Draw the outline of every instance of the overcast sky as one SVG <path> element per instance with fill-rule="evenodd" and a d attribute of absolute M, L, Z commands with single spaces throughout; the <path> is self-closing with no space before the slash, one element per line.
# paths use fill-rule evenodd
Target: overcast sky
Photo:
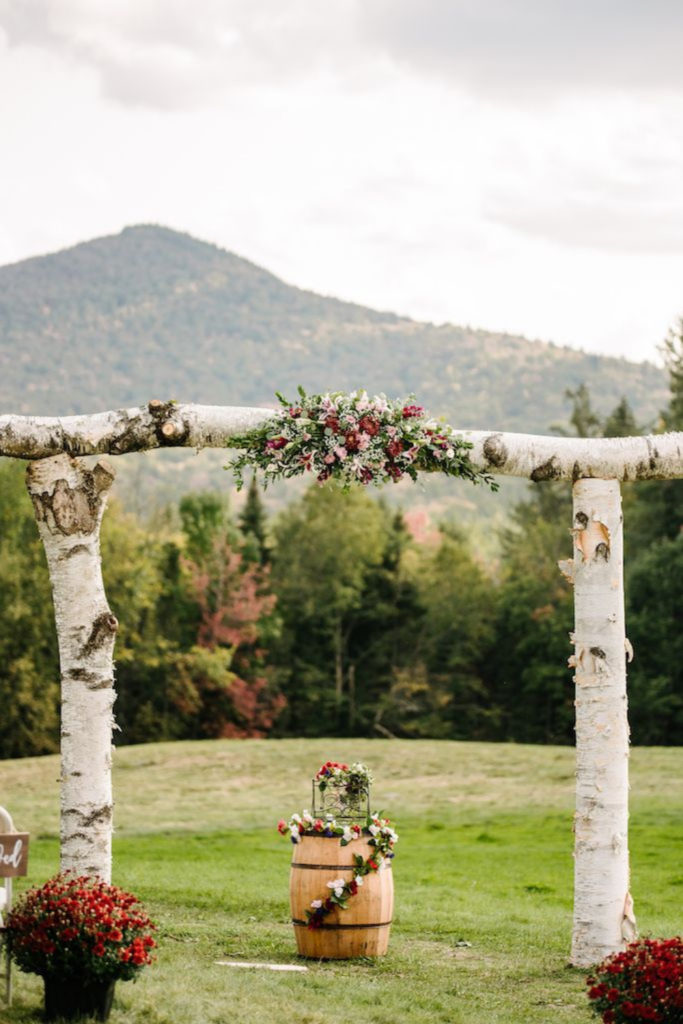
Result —
<path fill-rule="evenodd" d="M 0 0 L 0 265 L 52 251 L 138 223 L 157 223 L 191 233 L 259 263 L 293 284 L 422 319 L 500 330 L 637 359 L 656 358 L 656 348 L 683 308 L 683 5 L 679 0 L 132 0 Z"/>

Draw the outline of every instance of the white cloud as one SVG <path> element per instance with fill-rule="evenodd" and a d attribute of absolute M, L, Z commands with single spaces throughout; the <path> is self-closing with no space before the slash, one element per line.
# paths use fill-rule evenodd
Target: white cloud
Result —
<path fill-rule="evenodd" d="M 334 67 L 345 75 L 360 47 L 355 31 L 356 0 L 336 0 L 332 17 L 328 6 L 313 0 L 163 0 L 0 0 L 0 24 L 11 47 L 37 47 L 83 65 L 97 72 L 104 97 L 129 107 L 143 106 L 163 110 L 186 109 L 215 104 L 226 90 L 239 86 L 264 87 L 280 82 L 315 77 L 321 70 Z"/>
<path fill-rule="evenodd" d="M 520 97 L 537 102 L 561 92 L 620 90 L 683 90 L 683 63 L 680 58 L 680 42 L 683 35 L 683 6 L 676 0 L 522 0 L 369 0 L 363 5 L 364 26 L 373 43 L 392 58 L 426 75 L 437 76 L 496 99 Z"/>

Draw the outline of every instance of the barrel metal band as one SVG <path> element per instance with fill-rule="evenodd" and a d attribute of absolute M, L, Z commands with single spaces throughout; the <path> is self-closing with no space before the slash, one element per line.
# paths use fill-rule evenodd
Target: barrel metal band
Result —
<path fill-rule="evenodd" d="M 355 870 L 355 865 L 315 864 L 293 862 L 291 865 L 292 868 L 301 869 L 307 869 L 331 871 L 348 871 Z M 387 869 L 391 868 L 391 861 L 385 861 L 385 865 Z"/>
<path fill-rule="evenodd" d="M 315 926 L 315 930 L 330 930 L 353 929 L 374 929 L 388 927 L 392 924 L 393 919 L 387 922 L 372 924 L 373 923 L 363 924 L 324 924 Z M 303 926 L 308 927 L 308 922 L 298 919 L 293 918 L 292 923 L 297 926 Z"/>

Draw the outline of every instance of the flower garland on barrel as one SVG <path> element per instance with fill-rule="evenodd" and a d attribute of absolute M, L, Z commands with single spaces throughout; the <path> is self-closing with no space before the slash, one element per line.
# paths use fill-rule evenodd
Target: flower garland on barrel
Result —
<path fill-rule="evenodd" d="M 242 487 L 244 470 L 257 469 L 263 471 L 265 486 L 270 481 L 313 472 L 321 485 L 330 479 L 338 479 L 346 490 L 354 483 L 379 485 L 408 476 L 415 482 L 420 471 L 435 471 L 485 484 L 495 491 L 498 486 L 493 477 L 473 465 L 466 453 L 474 446 L 455 434 L 451 426 L 428 417 L 424 409 L 410 400 L 388 400 L 384 394 L 371 397 L 363 390 L 307 395 L 300 386 L 298 401 L 293 403 L 277 393 L 281 406 L 262 426 L 230 439 L 230 447 L 244 451 L 226 467 L 234 471 L 238 489 Z"/>
<path fill-rule="evenodd" d="M 289 834 L 292 843 L 297 844 L 306 836 L 339 837 L 340 846 L 344 847 L 359 839 L 366 839 L 367 843 L 374 848 L 372 854 L 365 859 L 361 854 L 354 854 L 353 876 L 350 882 L 340 877 L 325 883 L 330 892 L 311 902 L 311 909 L 306 910 L 307 928 L 312 929 L 322 927 L 325 918 L 336 908 L 343 910 L 348 909 L 348 900 L 357 894 L 364 881 L 366 875 L 382 870 L 394 855 L 393 848 L 399 837 L 392 827 L 389 819 L 382 818 L 377 814 L 368 815 L 363 824 L 355 823 L 338 824 L 333 815 L 328 814 L 323 818 L 313 816 L 308 810 L 304 810 L 302 815 L 294 814 L 288 822 L 281 818 L 277 827 L 280 834 Z M 330 784 L 340 787 L 350 786 L 355 794 L 362 796 L 367 793 L 372 778 L 367 768 L 361 764 L 348 765 L 327 761 L 315 776 L 322 793 Z"/>

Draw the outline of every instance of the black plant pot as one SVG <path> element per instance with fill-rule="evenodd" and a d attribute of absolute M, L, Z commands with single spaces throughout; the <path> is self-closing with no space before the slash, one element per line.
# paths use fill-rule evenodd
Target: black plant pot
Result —
<path fill-rule="evenodd" d="M 45 977 L 45 1021 L 51 1021 L 61 1018 L 68 1020 L 77 1020 L 93 1016 L 100 1021 L 107 1021 L 111 1010 L 116 981 L 82 981 L 74 978 L 65 980 Z"/>

